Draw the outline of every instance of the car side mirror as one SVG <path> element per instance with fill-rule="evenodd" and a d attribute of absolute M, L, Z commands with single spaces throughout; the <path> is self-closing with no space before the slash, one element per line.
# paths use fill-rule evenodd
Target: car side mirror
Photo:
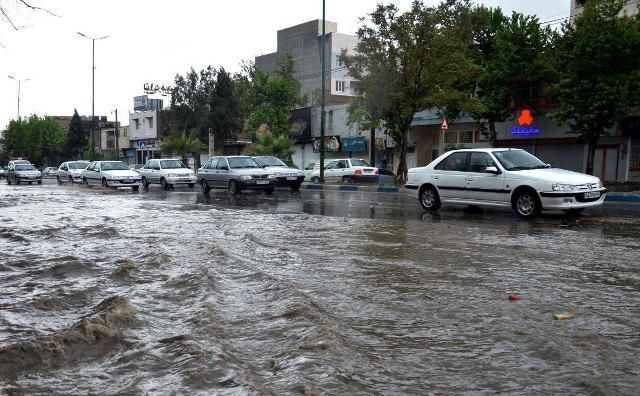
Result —
<path fill-rule="evenodd" d="M 491 167 L 486 167 L 485 172 L 486 173 L 496 174 L 496 175 L 501 173 L 498 169 L 498 168 L 494 166 L 489 166 Z"/>

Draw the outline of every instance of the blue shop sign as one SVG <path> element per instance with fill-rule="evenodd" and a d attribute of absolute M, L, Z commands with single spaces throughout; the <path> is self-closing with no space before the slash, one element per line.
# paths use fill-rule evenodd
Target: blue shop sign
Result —
<path fill-rule="evenodd" d="M 352 152 L 366 152 L 367 148 L 366 139 L 363 137 L 356 137 L 352 138 L 342 138 L 342 150 Z"/>

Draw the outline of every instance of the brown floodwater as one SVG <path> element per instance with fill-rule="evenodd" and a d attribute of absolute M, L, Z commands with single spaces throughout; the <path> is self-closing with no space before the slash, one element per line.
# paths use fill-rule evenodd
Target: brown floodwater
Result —
<path fill-rule="evenodd" d="M 192 191 L 147 192 L 135 193 L 65 186 L 1 186 L 0 191 L 0 388 L 4 393 L 253 394 L 423 394 L 427 393 L 634 394 L 640 386 L 640 225 L 637 217 L 587 216 L 570 221 L 554 218 L 525 223 L 509 214 L 469 214 L 461 211 L 424 215 L 416 208 L 404 210 L 402 202 L 385 205 L 383 195 L 372 195 L 363 203 L 361 194 L 294 194 L 285 191 L 273 197 L 247 194 L 237 198 L 216 192 L 209 198 Z M 554 320 L 554 314 L 574 312 L 569 320 Z M 522 298 L 510 302 L 511 294 Z"/>

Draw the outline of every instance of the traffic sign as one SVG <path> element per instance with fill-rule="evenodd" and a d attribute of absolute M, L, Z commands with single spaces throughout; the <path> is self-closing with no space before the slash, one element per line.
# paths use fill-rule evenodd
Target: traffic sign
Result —
<path fill-rule="evenodd" d="M 448 124 L 446 118 L 443 118 L 441 126 L 441 130 L 448 130 Z"/>
<path fill-rule="evenodd" d="M 138 146 L 140 150 L 146 150 L 147 148 L 147 146 L 146 141 L 142 140 L 138 142 Z"/>

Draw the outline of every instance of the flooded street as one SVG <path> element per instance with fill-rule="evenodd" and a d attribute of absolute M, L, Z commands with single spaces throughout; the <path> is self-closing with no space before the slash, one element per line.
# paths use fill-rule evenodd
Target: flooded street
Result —
<path fill-rule="evenodd" d="M 476 213 L 454 208 L 426 215 L 411 198 L 395 194 L 279 191 L 273 196 L 246 194 L 234 198 L 223 192 L 212 192 L 210 198 L 193 189 L 131 191 L 56 185 L 48 181 L 42 186 L 9 186 L 0 182 L 0 389 L 11 394 L 127 393 L 246 394 L 447 394 L 495 392 L 538 394 L 635 394 L 640 385 L 640 211 L 637 206 L 609 204 L 575 219 L 552 214 L 529 223 L 506 211 Z M 574 318 L 554 321 L 554 315 L 573 311 Z M 523 297 L 510 302 L 509 295 Z"/>

